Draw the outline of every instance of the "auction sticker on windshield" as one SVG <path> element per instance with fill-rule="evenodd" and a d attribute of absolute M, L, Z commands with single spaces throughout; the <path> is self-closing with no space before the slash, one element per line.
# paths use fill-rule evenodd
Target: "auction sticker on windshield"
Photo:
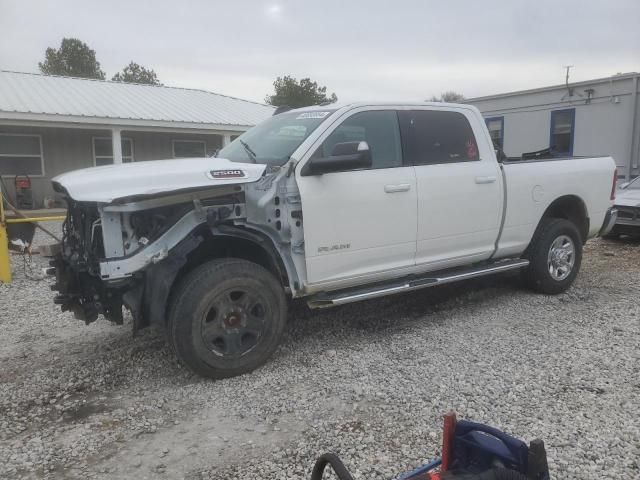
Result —
<path fill-rule="evenodd" d="M 318 112 L 307 112 L 299 114 L 296 118 L 297 119 L 320 119 L 324 118 L 331 113 L 328 111 L 320 111 Z"/>

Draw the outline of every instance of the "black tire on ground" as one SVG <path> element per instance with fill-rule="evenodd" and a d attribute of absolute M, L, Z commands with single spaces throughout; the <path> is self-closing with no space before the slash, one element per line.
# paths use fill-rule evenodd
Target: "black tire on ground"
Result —
<path fill-rule="evenodd" d="M 525 255 L 530 262 L 529 267 L 522 272 L 526 282 L 535 291 L 547 294 L 558 294 L 567 290 L 576 278 L 580 268 L 582 257 L 582 248 L 583 244 L 580 233 L 574 223 L 564 219 L 554 218 L 543 218 L 537 229 Z"/>
<path fill-rule="evenodd" d="M 602 236 L 602 238 L 608 239 L 612 239 L 616 240 L 619 239 L 621 234 L 617 231 L 616 231 L 615 227 L 607 234 Z"/>
<path fill-rule="evenodd" d="M 261 266 L 242 259 L 225 258 L 210 261 L 189 272 L 181 281 L 171 301 L 168 314 L 168 336 L 176 355 L 181 362 L 198 375 L 211 378 L 224 378 L 240 375 L 251 371 L 265 363 L 276 349 L 285 326 L 287 315 L 287 304 L 282 286 L 273 275 Z"/>

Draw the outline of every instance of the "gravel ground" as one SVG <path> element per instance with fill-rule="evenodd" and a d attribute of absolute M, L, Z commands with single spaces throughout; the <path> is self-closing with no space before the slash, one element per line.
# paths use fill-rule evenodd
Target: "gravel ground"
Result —
<path fill-rule="evenodd" d="M 169 352 L 159 331 L 147 330 L 132 338 L 129 324 L 119 328 L 102 319 L 86 326 L 54 307 L 48 280 L 36 281 L 25 279 L 19 257 L 13 256 L 15 282 L 0 287 L 0 478 L 70 478 L 308 479 L 314 458 L 327 450 L 338 452 L 357 479 L 391 478 L 439 454 L 441 415 L 452 408 L 465 418 L 490 424 L 528 440 L 539 437 L 546 441 L 553 479 L 640 479 L 640 280 L 640 243 L 596 240 L 588 244 L 581 274 L 572 290 L 556 297 L 536 295 L 523 289 L 516 276 L 485 279 L 313 313 L 300 305 L 294 306 L 283 344 L 271 362 L 251 375 L 220 381 L 202 381 L 179 366 Z M 37 266 L 47 261 L 36 257 Z"/>

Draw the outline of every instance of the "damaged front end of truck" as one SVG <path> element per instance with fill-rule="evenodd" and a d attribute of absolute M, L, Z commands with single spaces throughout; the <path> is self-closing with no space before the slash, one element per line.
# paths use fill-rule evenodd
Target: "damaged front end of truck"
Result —
<path fill-rule="evenodd" d="M 290 253 L 292 236 L 288 222 L 282 220 L 298 207 L 299 197 L 288 194 L 285 169 L 270 169 L 258 164 L 240 164 L 217 158 L 199 158 L 139 163 L 82 170 L 54 178 L 54 188 L 67 202 L 67 217 L 64 222 L 61 250 L 52 263 L 56 281 L 52 288 L 58 292 L 54 302 L 88 324 L 102 315 L 118 324 L 123 324 L 123 306 L 132 313 L 134 331 L 154 323 L 163 325 L 172 287 L 183 272 L 212 257 L 231 256 L 248 257 L 270 269 L 288 290 L 290 284 L 298 285 Z"/>

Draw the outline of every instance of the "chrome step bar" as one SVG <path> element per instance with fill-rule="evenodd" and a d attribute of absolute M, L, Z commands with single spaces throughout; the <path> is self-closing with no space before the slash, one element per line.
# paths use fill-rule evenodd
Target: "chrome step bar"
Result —
<path fill-rule="evenodd" d="M 496 262 L 480 266 L 445 270 L 436 272 L 429 272 L 428 276 L 420 277 L 413 277 L 409 279 L 397 280 L 365 288 L 351 289 L 319 294 L 312 297 L 307 303 L 310 308 L 326 308 L 364 300 L 440 285 L 503 272 L 523 268 L 529 265 L 529 261 L 525 259 L 516 259 Z"/>

